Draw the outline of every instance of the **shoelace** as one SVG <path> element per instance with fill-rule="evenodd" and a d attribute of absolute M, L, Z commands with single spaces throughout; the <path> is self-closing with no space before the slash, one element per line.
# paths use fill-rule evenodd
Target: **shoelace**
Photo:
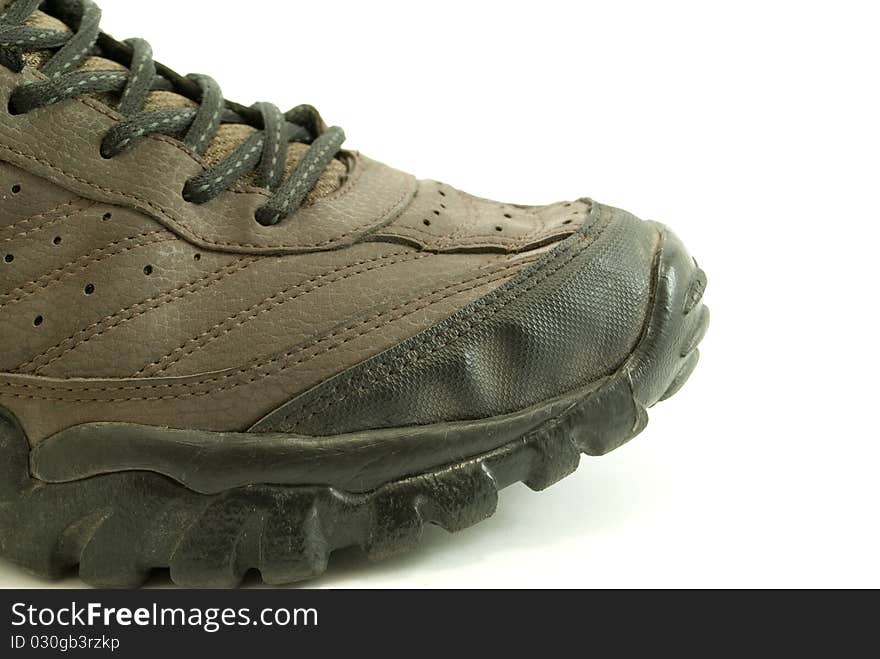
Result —
<path fill-rule="evenodd" d="M 21 114 L 83 95 L 109 93 L 120 94 L 119 112 L 126 118 L 106 133 L 101 149 L 102 156 L 109 159 L 135 146 L 138 141 L 155 133 L 178 138 L 200 155 L 206 153 L 222 123 L 246 123 L 258 129 L 223 161 L 187 182 L 182 194 L 187 201 L 201 205 L 215 198 L 247 174 L 255 173 L 257 185 L 274 193 L 266 204 L 256 212 L 257 222 L 272 226 L 299 209 L 346 141 L 341 127 L 326 128 L 314 107 L 302 105 L 285 114 L 271 103 L 259 103 L 249 108 L 225 101 L 218 84 L 207 75 L 180 76 L 153 61 L 151 46 L 144 40 L 132 39 L 120 44 L 100 31 L 101 10 L 90 0 L 55 0 L 53 12 L 72 28 L 70 32 L 26 26 L 25 22 L 42 4 L 42 0 L 14 0 L 0 19 L 0 64 L 19 72 L 25 67 L 22 53 L 58 49 L 40 69 L 47 80 L 27 83 L 13 91 L 9 105 L 11 113 Z M 146 100 L 152 91 L 173 91 L 197 101 L 199 107 L 145 110 Z M 99 55 L 128 65 L 127 71 L 103 71 L 79 70 L 80 65 L 91 55 Z M 291 173 L 285 178 L 288 145 L 295 142 L 311 145 Z"/>

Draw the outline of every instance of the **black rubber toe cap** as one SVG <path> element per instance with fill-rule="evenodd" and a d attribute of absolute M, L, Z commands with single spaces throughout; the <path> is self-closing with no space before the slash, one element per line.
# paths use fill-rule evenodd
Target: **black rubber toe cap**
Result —
<path fill-rule="evenodd" d="M 660 236 L 657 225 L 642 222 L 626 212 L 596 204 L 584 228 L 511 282 L 433 328 L 307 392 L 264 419 L 252 429 L 257 432 L 290 432 L 319 436 L 382 428 L 402 427 L 486 418 L 522 410 L 594 382 L 616 371 L 635 348 L 645 329 Z"/>

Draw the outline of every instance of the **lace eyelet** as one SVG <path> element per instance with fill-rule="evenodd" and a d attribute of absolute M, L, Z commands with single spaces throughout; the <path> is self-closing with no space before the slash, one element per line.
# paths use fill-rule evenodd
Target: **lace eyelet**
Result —
<path fill-rule="evenodd" d="M 282 218 L 276 213 L 265 207 L 262 207 L 257 210 L 254 217 L 255 221 L 260 225 L 264 227 L 271 227 L 277 225 Z"/>
<path fill-rule="evenodd" d="M 186 203 L 193 204 L 197 204 L 192 197 L 190 189 L 190 183 L 191 182 L 187 181 L 181 193 L 181 197 Z"/>
<path fill-rule="evenodd" d="M 15 117 L 23 115 L 27 113 L 18 109 L 16 106 L 14 92 L 9 98 L 7 104 L 7 111 L 9 115 Z"/>

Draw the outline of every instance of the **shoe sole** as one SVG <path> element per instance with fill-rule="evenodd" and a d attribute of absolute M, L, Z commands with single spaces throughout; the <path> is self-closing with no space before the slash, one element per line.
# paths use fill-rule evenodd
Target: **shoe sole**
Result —
<path fill-rule="evenodd" d="M 50 482 L 34 477 L 32 450 L 16 419 L 0 410 L 0 555 L 42 578 L 61 578 L 77 569 L 82 580 L 95 587 L 132 588 L 142 586 L 154 569 L 169 569 L 172 581 L 182 587 L 232 588 L 240 585 L 247 571 L 257 570 L 266 584 L 281 585 L 313 578 L 325 573 L 331 551 L 360 545 L 371 559 L 380 560 L 405 551 L 419 543 L 425 524 L 434 524 L 455 533 L 494 515 L 501 489 L 521 481 L 536 492 L 547 488 L 576 471 L 582 453 L 599 457 L 621 446 L 645 430 L 650 406 L 679 392 L 699 362 L 699 345 L 709 325 L 709 311 L 702 303 L 707 278 L 674 235 L 662 227 L 663 240 L 657 255 L 652 305 L 640 343 L 621 369 L 596 385 L 545 405 L 555 415 L 498 448 L 387 482 L 366 492 L 349 492 L 337 486 L 244 485 L 216 492 L 182 484 L 185 479 L 149 471 L 106 473 L 67 482 Z"/>

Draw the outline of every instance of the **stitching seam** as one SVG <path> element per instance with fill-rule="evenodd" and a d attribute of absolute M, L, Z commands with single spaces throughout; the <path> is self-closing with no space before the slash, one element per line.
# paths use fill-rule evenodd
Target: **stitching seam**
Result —
<path fill-rule="evenodd" d="M 184 383 L 174 383 L 132 386 L 64 388 L 45 384 L 38 385 L 0 382 L 0 388 L 25 389 L 35 389 L 39 391 L 50 391 L 73 394 L 84 393 L 110 393 L 128 391 L 191 389 L 232 379 L 283 361 L 325 341 L 334 335 L 331 335 L 306 346 L 281 355 L 220 376 Z M 593 243 L 603 234 L 607 224 L 601 228 L 590 238 L 587 234 L 603 219 L 597 205 L 591 212 L 593 221 L 574 237 L 571 245 L 535 267 L 530 276 L 535 277 L 557 260 L 567 256 L 569 261 L 575 257 L 570 252 L 575 251 L 574 241 Z M 126 401 L 131 400 L 165 400 L 185 397 L 185 395 L 173 395 L 161 397 L 148 398 L 88 399 L 78 399 L 74 402 Z M 342 333 L 358 326 L 354 326 L 335 334 Z M 55 400 L 58 398 L 45 398 L 45 400 Z M 278 371 L 282 371 L 287 367 L 283 366 Z M 248 382 L 255 381 L 260 378 L 254 378 Z M 234 384 L 232 388 L 240 385 Z"/>
<path fill-rule="evenodd" d="M 18 371 L 39 373 L 71 352 L 95 338 L 102 336 L 116 328 L 164 305 L 195 293 L 230 276 L 254 263 L 258 259 L 240 259 L 218 270 L 175 289 L 105 317 L 63 340 L 51 348 L 18 367 Z M 93 331 L 104 325 L 98 332 Z M 136 309 L 140 309 L 135 313 L 131 313 Z M 114 319 L 113 323 L 105 324 Z"/>
<path fill-rule="evenodd" d="M 0 233 L 2 233 L 29 225 L 35 225 L 43 220 L 52 219 L 49 222 L 12 235 L 6 238 L 0 239 L 0 243 L 7 243 L 19 238 L 23 238 L 38 230 L 45 229 L 61 221 L 69 218 L 94 206 L 95 204 L 79 198 L 58 205 L 50 209 L 24 219 L 3 228 Z M 72 209 L 70 212 L 66 212 L 59 217 L 54 217 L 57 213 L 68 209 Z"/>
<path fill-rule="evenodd" d="M 274 294 L 258 303 L 214 325 L 200 334 L 186 341 L 182 345 L 141 369 L 134 377 L 155 376 L 165 373 L 175 365 L 216 340 L 277 307 L 332 284 L 372 271 L 393 265 L 428 257 L 427 253 L 397 252 L 377 258 L 368 259 L 335 269 Z M 371 267 L 361 269 L 341 277 L 331 279 L 332 275 L 351 270 L 370 263 L 378 264 Z M 241 321 L 231 326 L 227 324 L 238 319 Z M 322 282 L 316 286 L 308 287 L 318 282 Z M 402 256 L 407 258 L 397 259 Z"/>
<path fill-rule="evenodd" d="M 414 345 L 402 356 L 395 356 L 380 362 L 368 370 L 364 376 L 357 378 L 351 378 L 334 386 L 326 393 L 307 403 L 303 411 L 313 408 L 312 412 L 294 426 L 295 428 L 337 403 L 341 403 L 356 392 L 363 392 L 368 386 L 381 383 L 399 375 L 420 362 L 452 344 L 477 326 L 484 323 L 571 263 L 581 252 L 573 249 L 569 254 L 552 268 L 531 279 L 526 286 L 499 294 L 497 298 L 478 305 L 468 319 L 463 317 L 447 330 L 427 336 Z M 386 372 L 383 376 L 375 375 L 373 371 Z M 339 391 L 350 389 L 338 397 Z M 359 384 L 354 383 L 355 379 L 360 380 Z"/>
<path fill-rule="evenodd" d="M 2 388 L 44 391 L 51 391 L 57 394 L 78 394 L 83 392 L 110 393 L 125 391 L 139 391 L 155 389 L 192 388 L 201 385 L 224 381 L 255 370 L 253 367 L 203 381 L 184 384 L 145 385 L 141 386 L 67 389 L 32 384 L 0 383 L 0 396 L 8 396 L 16 398 L 79 403 L 132 402 L 148 402 L 203 397 L 231 390 L 283 372 L 291 368 L 310 361 L 385 326 L 452 297 L 510 277 L 510 271 L 520 268 L 522 264 L 515 264 L 489 275 L 484 275 L 423 297 L 401 306 L 398 310 L 403 310 L 417 302 L 421 304 L 381 323 L 294 362 L 283 361 L 304 352 L 346 332 L 369 324 L 381 315 L 369 318 L 356 325 L 330 335 L 309 345 L 263 363 L 262 368 L 282 362 L 280 366 L 275 366 L 270 370 L 223 387 L 201 391 L 150 397 L 91 398 L 64 398 L 60 396 L 28 395 L 2 392 Z M 442 297 L 426 302 L 424 300 L 445 291 L 451 291 Z"/>
<path fill-rule="evenodd" d="M 165 229 L 161 229 L 116 241 L 107 245 L 64 265 L 41 277 L 0 296 L 0 309 L 19 302 L 33 295 L 37 292 L 74 275 L 78 270 L 82 270 L 108 259 L 151 244 L 176 240 Z M 127 242 L 134 244 L 120 250 L 114 249 Z M 10 297 L 17 294 L 21 294 L 14 298 Z"/>
<path fill-rule="evenodd" d="M 0 145 L 0 150 L 14 154 L 40 164 L 66 177 L 107 194 L 116 195 L 136 203 L 135 206 L 142 205 L 151 209 L 183 235 L 192 237 L 208 246 L 265 249 L 315 249 L 337 243 L 353 235 L 358 234 L 378 223 L 378 218 L 373 218 L 331 239 L 322 242 L 293 245 L 288 243 L 265 243 L 259 244 L 221 241 L 209 238 L 192 230 L 185 221 L 178 220 L 165 208 L 140 196 L 101 186 L 84 178 L 68 172 L 48 160 L 5 145 Z M 411 185 L 407 187 L 397 200 L 380 213 L 378 217 L 385 218 L 411 194 Z M 166 140 L 159 140 L 165 143 L 171 143 Z M 193 160 L 203 166 L 197 159 Z"/>

